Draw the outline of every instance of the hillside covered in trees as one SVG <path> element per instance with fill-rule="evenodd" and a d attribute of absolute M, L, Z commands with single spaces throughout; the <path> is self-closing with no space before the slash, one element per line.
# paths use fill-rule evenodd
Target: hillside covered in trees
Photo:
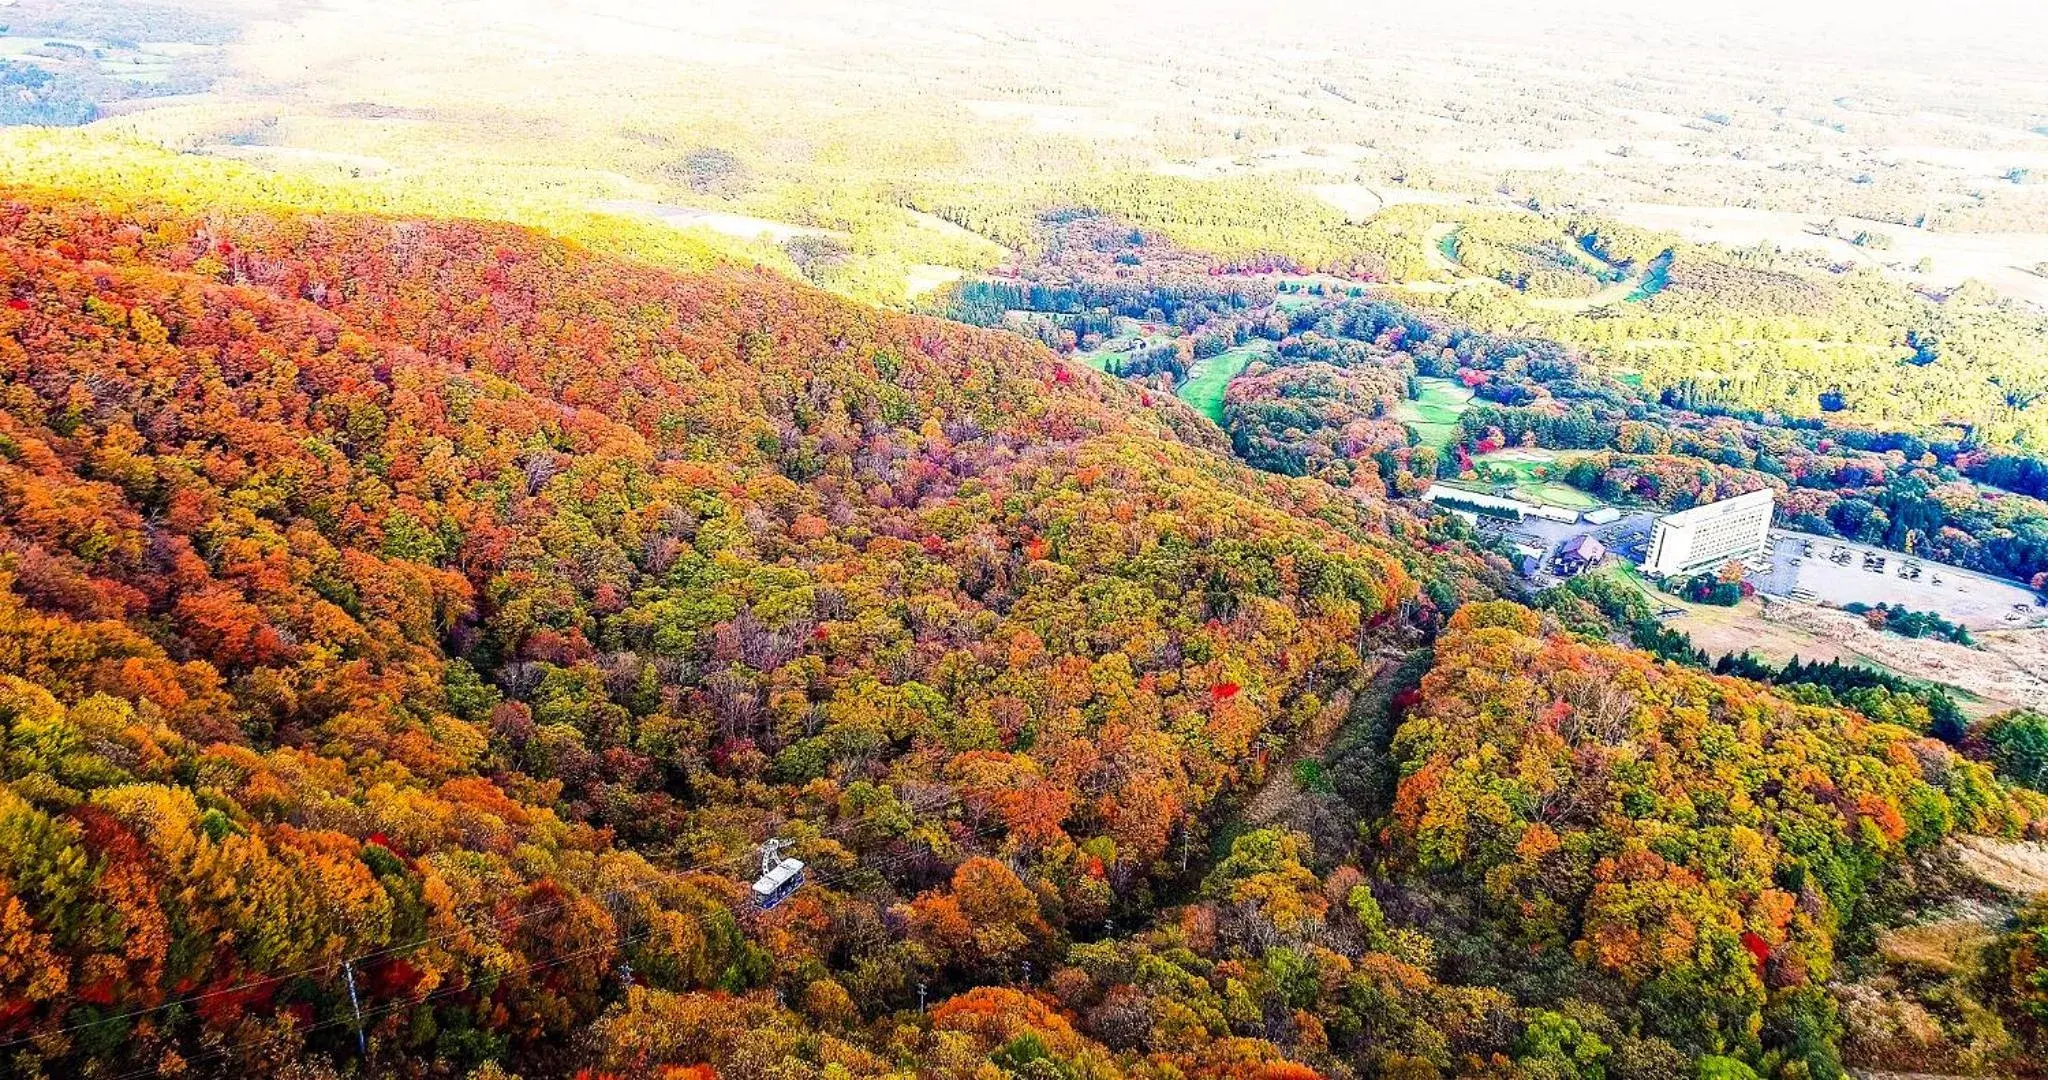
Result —
<path fill-rule="evenodd" d="M 2048 1076 L 2048 626 L 2048 501 L 2048 7 L 1968 4 L 1841 17 L 1811 5 L 1252 3 L 378 3 L 224 0 L 0 0 L 0 1080 L 1947 1080 Z M 1632 568 L 1652 516 L 1767 488 L 1779 527 L 1831 538 L 1763 574 L 1727 565 L 1653 582 Z M 771 904 L 749 886 L 783 855 L 806 868 Z M 1864 586 L 1805 592 L 1824 558 Z"/>
<path fill-rule="evenodd" d="M 785 1006 L 835 1018 L 862 1051 L 809 1041 L 812 1064 L 884 1051 L 850 1033 L 867 1019 L 1054 964 L 1061 940 L 1149 914 L 1211 832 L 1202 812 L 1256 775 L 1274 742 L 1364 677 L 1368 651 L 1430 630 L 1491 571 L 1398 511 L 1248 471 L 1173 434 L 1173 410 L 1007 336 L 871 312 L 759 273 L 676 275 L 593 255 L 508 227 L 364 218 L 213 217 L 14 196 L 0 209 L 0 526 L 5 536 L 1 1036 L 9 1067 L 56 1076 L 81 1068 L 225 1071 L 331 1058 L 357 1044 L 342 962 L 351 962 L 372 1056 L 463 1074 L 485 1061 L 611 1060 L 709 1023 L 727 1035 L 682 1043 L 696 1060 Z M 794 837 L 817 882 L 798 902 L 757 917 L 739 903 L 759 840 Z M 951 1055 L 980 1039 L 940 1025 L 916 1037 Z"/>
<path fill-rule="evenodd" d="M 1368 1077 L 1839 1076 L 1844 1038 L 1880 1023 L 1838 1008 L 1833 973 L 1915 894 L 1917 869 L 1957 833 L 2033 836 L 2048 806 L 1925 732 L 1603 643 L 1623 630 L 1597 611 L 1545 616 L 1501 601 L 1503 564 L 1349 476 L 1346 489 L 1249 470 L 1175 398 L 1092 372 L 1017 336 L 869 310 L 759 271 L 666 272 L 508 226 L 359 216 L 189 212 L 13 192 L 0 205 L 0 1060 L 12 1075 Z M 1234 394 L 1230 409 L 1271 412 L 1306 393 L 1368 412 L 1401 386 L 1313 344 Z M 1272 820 L 1240 816 L 1295 739 L 1339 730 L 1326 775 Z M 745 896 L 759 842 L 789 838 L 812 876 L 792 901 L 762 913 Z M 1549 355 L 1483 336 L 1458 347 L 1525 367 Z M 2022 1002 L 2012 1032 L 1985 1060 L 2036 1061 Z"/>

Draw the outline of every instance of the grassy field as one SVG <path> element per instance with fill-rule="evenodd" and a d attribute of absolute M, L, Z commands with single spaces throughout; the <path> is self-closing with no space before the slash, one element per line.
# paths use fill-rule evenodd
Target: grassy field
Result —
<path fill-rule="evenodd" d="M 1525 500 L 1569 509 L 1592 510 L 1604 505 L 1600 500 L 1585 492 L 1564 483 L 1552 481 L 1543 481 L 1515 487 L 1516 496 Z"/>
<path fill-rule="evenodd" d="M 1283 275 L 1274 276 L 1274 284 L 1283 291 L 1276 292 L 1274 303 L 1284 311 L 1293 311 L 1348 298 L 1356 298 L 1368 295 L 1369 287 L 1361 283 L 1327 275 Z"/>
<path fill-rule="evenodd" d="M 1515 496 L 1529 502 L 1580 510 L 1596 509 L 1604 503 L 1585 491 L 1551 478 L 1570 457 L 1547 450 L 1516 448 L 1475 458 L 1482 479 L 1509 485 Z"/>
<path fill-rule="evenodd" d="M 1132 350 L 1146 346 L 1169 343 L 1175 339 L 1175 334 L 1157 330 L 1148 332 L 1139 320 L 1118 316 L 1113 321 L 1114 332 L 1094 349 L 1074 352 L 1073 358 L 1098 371 L 1105 371 L 1112 360 Z"/>
<path fill-rule="evenodd" d="M 1456 440 L 1458 420 L 1468 407 L 1473 395 L 1469 389 L 1452 379 L 1422 376 L 1416 379 L 1418 397 L 1399 403 L 1395 410 L 1395 417 L 1409 426 L 1423 445 L 1444 448 Z"/>
<path fill-rule="evenodd" d="M 1597 509 L 1605 504 L 1597 498 L 1561 482 L 1545 481 L 1506 485 L 1504 491 L 1502 485 L 1483 480 L 1477 481 L 1442 481 L 1448 485 L 1486 494 L 1505 494 L 1526 503 L 1581 511 Z"/>
<path fill-rule="evenodd" d="M 1442 268 L 1454 273 L 1462 271 L 1457 250 L 1456 225 L 1447 223 L 1433 228 L 1432 233 L 1434 239 L 1433 248 L 1442 261 Z"/>
<path fill-rule="evenodd" d="M 1314 306 L 1325 301 L 1325 297 L 1296 293 L 1284 293 L 1276 296 L 1275 303 L 1280 310 L 1290 312 Z"/>
<path fill-rule="evenodd" d="M 1238 347 L 1196 363 L 1190 371 L 1187 379 L 1177 390 L 1177 395 L 1221 426 L 1223 420 L 1223 397 L 1229 382 L 1264 351 L 1262 343 Z"/>

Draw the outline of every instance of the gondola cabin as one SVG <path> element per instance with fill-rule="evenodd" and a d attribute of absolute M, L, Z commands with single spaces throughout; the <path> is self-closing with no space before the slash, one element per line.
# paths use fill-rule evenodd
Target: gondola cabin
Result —
<path fill-rule="evenodd" d="M 752 885 L 754 904 L 760 910 L 767 910 L 775 907 L 798 891 L 804 881 L 805 862 L 794 858 L 784 858 L 761 874 Z"/>

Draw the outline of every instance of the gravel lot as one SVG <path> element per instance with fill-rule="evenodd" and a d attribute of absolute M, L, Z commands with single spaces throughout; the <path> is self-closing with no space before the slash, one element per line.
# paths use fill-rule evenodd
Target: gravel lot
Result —
<path fill-rule="evenodd" d="M 1936 613 L 1976 631 L 2048 624 L 2048 607 L 2038 606 L 2036 593 L 2020 584 L 1870 546 L 1808 534 L 1773 529 L 1769 570 L 1752 574 L 1750 580 L 1761 593 L 1840 607 L 1855 600 L 1872 605 L 1883 602 Z"/>

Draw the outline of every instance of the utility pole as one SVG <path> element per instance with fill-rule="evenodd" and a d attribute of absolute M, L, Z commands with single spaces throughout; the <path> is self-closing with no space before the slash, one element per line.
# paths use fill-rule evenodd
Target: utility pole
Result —
<path fill-rule="evenodd" d="M 921 981 L 918 985 L 919 1009 L 920 1013 L 926 1012 L 927 987 L 925 983 Z"/>
<path fill-rule="evenodd" d="M 367 1045 L 356 981 L 353 972 L 352 960 L 344 960 L 344 972 L 360 1050 L 363 1057 L 367 1062 Z"/>

